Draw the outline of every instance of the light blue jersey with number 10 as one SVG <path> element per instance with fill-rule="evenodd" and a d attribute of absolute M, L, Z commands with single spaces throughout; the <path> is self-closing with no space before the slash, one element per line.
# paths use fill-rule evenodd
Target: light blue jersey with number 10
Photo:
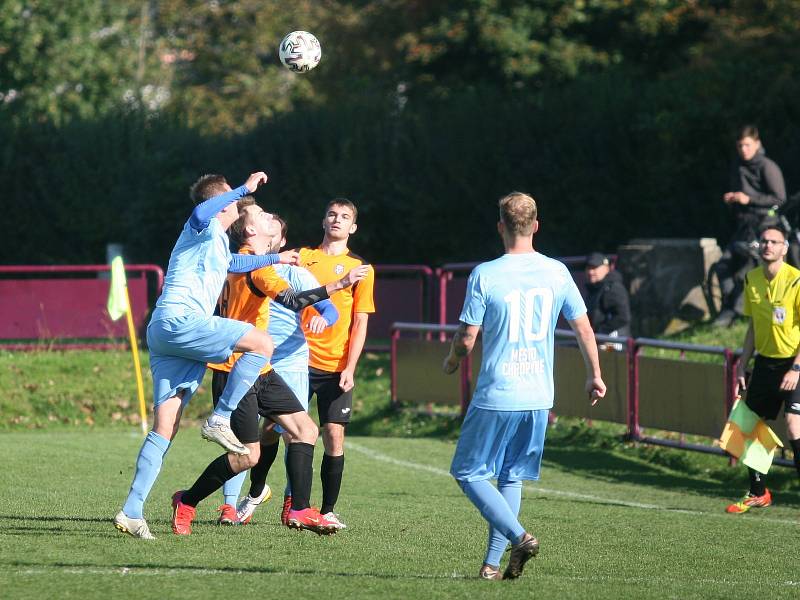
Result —
<path fill-rule="evenodd" d="M 481 367 L 472 401 L 473 406 L 487 410 L 510 411 L 549 409 L 553 406 L 553 374 L 554 330 L 561 311 L 567 320 L 573 320 L 586 312 L 586 307 L 567 268 L 560 262 L 535 252 L 523 254 L 506 254 L 495 260 L 478 265 L 469 276 L 464 307 L 460 316 L 461 323 L 482 326 L 482 350 Z"/>

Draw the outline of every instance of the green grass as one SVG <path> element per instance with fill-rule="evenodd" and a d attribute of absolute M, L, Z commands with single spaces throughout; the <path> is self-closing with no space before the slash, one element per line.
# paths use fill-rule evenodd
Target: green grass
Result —
<path fill-rule="evenodd" d="M 679 333 L 663 337 L 665 341 L 711 346 L 724 347 L 734 350 L 741 348 L 747 328 L 747 321 L 738 318 L 729 328 L 715 328 L 708 322 L 695 325 Z M 723 357 L 718 355 L 694 352 L 690 351 L 686 352 L 646 347 L 643 351 L 644 355 L 653 357 L 666 358 L 679 358 L 696 362 L 702 362 L 723 363 Z"/>
<path fill-rule="evenodd" d="M 560 418 L 549 430 L 542 481 L 526 485 L 521 520 L 541 539 L 542 551 L 520 581 L 487 583 L 474 579 L 485 551 L 485 523 L 446 473 L 460 422 L 451 416 L 392 409 L 389 403 L 388 357 L 365 354 L 357 375 L 354 420 L 349 429 L 345 481 L 338 509 L 350 529 L 329 539 L 287 530 L 278 524 L 279 500 L 258 510 L 253 527 L 221 528 L 214 524 L 219 494 L 201 504 L 194 535 L 184 539 L 170 534 L 169 499 L 173 490 L 188 486 L 219 451 L 200 440 L 195 422 L 211 408 L 207 388 L 194 399 L 145 511 L 157 540 L 149 544 L 117 533 L 110 523 L 128 490 L 140 442 L 134 380 L 128 352 L 44 352 L 0 354 L 0 450 L 7 466 L 0 473 L 0 597 L 9 598 L 76 597 L 198 598 L 266 595 L 303 598 L 471 598 L 475 596 L 514 598 L 730 598 L 744 594 L 769 598 L 797 598 L 800 588 L 794 557 L 800 526 L 800 487 L 793 469 L 776 468 L 768 475 L 776 505 L 740 516 L 725 515 L 724 506 L 748 487 L 743 468 L 731 468 L 723 457 L 624 442 L 619 425 Z M 732 340 L 719 342 L 720 331 L 702 326 L 670 339 L 737 348 L 745 331 L 741 324 L 722 333 Z M 268 480 L 279 497 L 284 481 L 283 470 L 275 467 Z M 148 403 L 150 386 L 146 353 L 142 358 Z M 314 500 L 319 503 L 319 484 L 316 480 Z"/>
<path fill-rule="evenodd" d="M 0 434 L 0 450 L 8 467 L 0 472 L 0 589 L 7 598 L 78 597 L 197 598 L 254 596 L 320 598 L 494 598 L 728 598 L 742 595 L 770 598 L 796 598 L 800 584 L 795 560 L 800 490 L 777 492 L 774 507 L 738 517 L 724 514 L 723 505 L 742 489 L 698 469 L 672 468 L 652 462 L 593 429 L 559 425 L 552 429 L 541 482 L 525 486 L 521 519 L 541 540 L 542 552 L 517 582 L 482 582 L 474 578 L 482 561 L 486 534 L 483 520 L 446 473 L 453 450 L 452 441 L 350 436 L 343 493 L 337 509 L 350 528 L 330 538 L 289 530 L 278 524 L 279 500 L 257 510 L 252 527 L 220 528 L 214 524 L 219 494 L 201 503 L 193 536 L 180 538 L 169 533 L 169 497 L 175 489 L 188 486 L 218 451 L 200 439 L 195 427 L 179 433 L 145 509 L 157 541 L 147 543 L 117 533 L 110 521 L 126 495 L 141 437 L 133 430 L 18 432 Z M 282 468 L 274 468 L 268 480 L 279 496 L 283 483 Z"/>
<path fill-rule="evenodd" d="M 0 351 L 0 430 L 110 427 L 128 427 L 139 422 L 138 399 L 131 355 L 128 351 L 43 351 L 19 352 Z M 354 393 L 354 414 L 359 416 L 349 429 L 355 434 L 410 437 L 431 436 L 454 437 L 458 432 L 459 419 L 450 414 L 427 414 L 412 410 L 397 412 L 390 405 L 389 359 L 387 354 L 365 353 L 360 362 L 356 378 L 357 387 Z M 741 345 L 745 330 L 745 323 L 741 321 L 730 328 L 716 329 L 707 324 L 701 324 L 667 339 L 681 342 L 737 348 Z M 187 408 L 184 419 L 194 421 L 207 414 L 210 406 L 210 375 L 206 374 L 204 384 Z M 152 385 L 147 352 L 141 352 L 141 362 L 147 411 L 151 406 Z M 645 353 L 650 356 L 679 357 L 679 352 L 648 348 Z M 721 360 L 718 356 L 689 353 L 682 358 L 690 360 Z"/>

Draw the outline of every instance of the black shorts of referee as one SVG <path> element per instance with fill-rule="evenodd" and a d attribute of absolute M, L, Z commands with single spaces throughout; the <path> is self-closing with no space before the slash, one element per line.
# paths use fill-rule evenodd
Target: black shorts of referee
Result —
<path fill-rule="evenodd" d="M 746 393 L 745 404 L 763 419 L 768 420 L 775 420 L 783 406 L 785 413 L 800 414 L 800 385 L 794 390 L 789 391 L 779 389 L 785 375 L 791 368 L 795 357 L 783 358 L 773 358 L 757 355 L 755 359 L 753 370 Z"/>
<path fill-rule="evenodd" d="M 241 443 L 247 444 L 260 442 L 259 415 L 274 421 L 276 416 L 304 412 L 304 408 L 291 389 L 276 371 L 272 370 L 259 376 L 255 383 L 246 393 L 231 416 L 231 428 Z M 212 397 L 215 408 L 228 380 L 229 372 L 213 370 L 212 385 Z"/>

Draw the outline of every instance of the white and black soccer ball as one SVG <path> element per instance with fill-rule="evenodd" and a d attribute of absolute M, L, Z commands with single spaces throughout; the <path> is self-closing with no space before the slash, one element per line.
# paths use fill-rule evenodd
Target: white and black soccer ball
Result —
<path fill-rule="evenodd" d="M 293 31 L 284 37 L 279 46 L 279 57 L 283 65 L 295 72 L 307 72 L 317 66 L 321 58 L 321 45 L 314 35 L 305 31 Z"/>

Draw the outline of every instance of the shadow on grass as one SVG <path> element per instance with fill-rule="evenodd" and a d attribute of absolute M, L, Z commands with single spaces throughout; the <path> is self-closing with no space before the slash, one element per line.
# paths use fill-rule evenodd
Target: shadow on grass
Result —
<path fill-rule="evenodd" d="M 641 448 L 633 449 L 638 454 L 628 458 L 608 449 L 568 444 L 558 441 L 545 446 L 544 461 L 588 479 L 628 483 L 671 491 L 688 491 L 710 498 L 734 498 L 747 490 L 749 483 L 746 471 L 743 467 L 724 467 L 725 477 L 713 477 L 699 473 L 687 456 L 685 472 L 681 472 L 682 459 L 677 455 L 688 451 Z M 787 506 L 800 506 L 800 493 L 793 487 L 796 476 L 794 470 L 775 468 L 766 478 L 767 484 L 780 499 L 780 504 Z M 637 451 L 650 452 L 669 452 L 671 460 L 647 463 Z M 672 463 L 665 467 L 664 462 Z"/>
<path fill-rule="evenodd" d="M 6 520 L 18 522 L 21 520 L 27 521 L 44 522 L 55 522 L 59 521 L 70 522 L 85 522 L 108 523 L 112 523 L 112 518 L 81 517 L 71 516 L 40 516 L 18 515 L 6 515 L 0 514 L 0 520 Z"/>
<path fill-rule="evenodd" d="M 624 482 L 666 490 L 684 490 L 710 498 L 736 498 L 747 490 L 749 482 L 745 467 L 727 465 L 725 458 L 679 449 L 624 442 L 616 429 L 599 426 L 590 426 L 581 421 L 573 422 L 562 418 L 557 426 L 550 428 L 544 454 L 544 461 L 587 478 L 611 482 Z M 348 427 L 348 433 L 353 435 L 422 438 L 455 439 L 459 435 L 461 419 L 454 415 L 429 414 L 412 409 L 385 404 L 358 416 Z M 765 478 L 779 505 L 800 507 L 800 486 L 794 469 L 776 466 Z"/>
<path fill-rule="evenodd" d="M 302 569 L 288 568 L 284 565 L 277 567 L 262 566 L 220 567 L 209 568 L 199 565 L 139 564 L 103 564 L 81 563 L 39 563 L 10 561 L 4 566 L 17 569 L 40 569 L 44 571 L 55 571 L 59 570 L 74 571 L 84 570 L 89 572 L 132 575 L 138 570 L 143 572 L 170 573 L 227 574 L 283 574 L 318 577 L 323 575 L 328 576 L 351 578 L 360 578 L 367 577 L 385 580 L 451 580 L 460 579 L 477 581 L 476 577 L 452 573 L 448 574 L 428 574 L 411 572 L 400 575 L 388 574 L 384 572 L 351 572 L 331 571 L 323 572 L 317 569 Z"/>

